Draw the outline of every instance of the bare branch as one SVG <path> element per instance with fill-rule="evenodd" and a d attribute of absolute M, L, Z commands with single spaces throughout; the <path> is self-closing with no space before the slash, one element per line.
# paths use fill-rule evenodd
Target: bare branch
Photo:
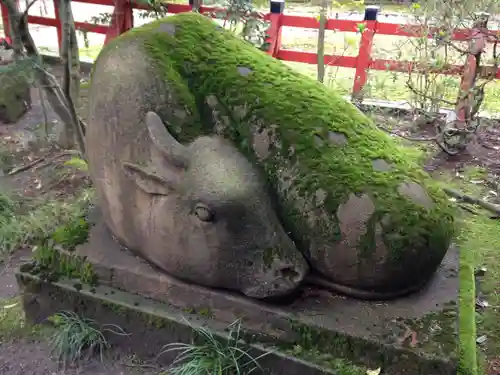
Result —
<path fill-rule="evenodd" d="M 431 142 L 436 141 L 436 137 L 420 138 L 415 138 L 406 136 L 394 131 L 387 128 L 381 125 L 377 124 L 377 127 L 385 132 L 390 133 L 388 134 L 394 135 L 409 141 L 422 142 Z"/>
<path fill-rule="evenodd" d="M 417 89 L 413 84 L 411 80 L 411 73 L 406 83 L 407 87 L 416 95 L 417 95 L 422 98 L 428 100 L 433 100 L 433 101 L 437 100 L 445 104 L 454 106 L 455 104 L 456 106 L 456 100 L 455 102 L 451 102 L 441 98 L 439 99 L 430 96 L 424 93 L 424 92 L 428 91 L 428 87 L 430 86 L 431 82 L 427 82 L 426 86 L 427 86 L 425 91 L 423 92 Z"/>
<path fill-rule="evenodd" d="M 500 206 L 465 194 L 449 188 L 443 188 L 444 192 L 450 196 L 463 202 L 472 204 L 477 205 L 487 210 L 496 214 L 496 215 L 500 215 Z"/>

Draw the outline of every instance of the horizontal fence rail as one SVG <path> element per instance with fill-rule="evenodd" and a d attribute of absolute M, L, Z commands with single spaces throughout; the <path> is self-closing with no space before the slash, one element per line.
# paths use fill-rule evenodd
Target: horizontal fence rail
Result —
<path fill-rule="evenodd" d="M 355 69 L 355 77 L 353 85 L 353 96 L 359 95 L 367 81 L 367 70 L 373 70 L 405 73 L 419 69 L 419 65 L 411 61 L 401 61 L 386 59 L 372 59 L 372 46 L 375 35 L 386 35 L 404 37 L 423 37 L 423 28 L 419 25 L 403 25 L 391 23 L 377 22 L 378 7 L 369 6 L 365 10 L 364 20 L 350 20 L 328 19 L 325 28 L 332 31 L 358 33 L 362 30 L 357 56 L 325 55 L 324 60 L 325 65 Z M 292 50 L 282 48 L 281 41 L 283 27 L 289 27 L 313 29 L 319 29 L 320 25 L 318 18 L 283 14 L 285 6 L 284 0 L 270 0 L 270 13 L 262 15 L 264 19 L 270 22 L 270 27 L 268 31 L 268 53 L 274 57 L 281 60 L 311 64 L 317 64 L 317 53 Z M 115 8 L 109 26 L 99 25 L 86 22 L 74 22 L 78 30 L 106 35 L 105 44 L 117 36 L 133 27 L 133 10 L 153 10 L 149 6 L 133 2 L 129 0 L 72 0 L 81 3 L 111 6 Z M 28 15 L 28 23 L 32 24 L 56 27 L 60 46 L 62 33 L 62 25 L 58 12 L 58 0 L 54 0 L 55 18 Z M 485 30 L 469 29 L 458 29 L 453 32 L 452 40 L 459 41 L 468 41 L 475 38 L 482 38 L 481 43 L 492 43 L 492 37 L 485 37 Z M 190 4 L 164 4 L 167 8 L 168 13 L 172 14 L 192 11 L 195 7 L 194 0 L 190 0 Z M 450 75 L 463 75 L 466 70 L 463 65 L 447 65 L 435 70 L 436 73 Z M 479 76 L 500 79 L 500 70 L 496 70 L 491 66 L 480 66 Z M 208 15 L 224 9 L 197 4 L 198 12 Z M 1 7 L 4 30 L 7 37 L 9 36 L 9 21 L 6 8 L 2 3 Z M 425 37 L 431 38 L 440 30 L 431 28 Z M 500 35 L 500 30 L 487 30 L 488 35 Z M 428 65 L 421 68 L 429 70 Z"/>

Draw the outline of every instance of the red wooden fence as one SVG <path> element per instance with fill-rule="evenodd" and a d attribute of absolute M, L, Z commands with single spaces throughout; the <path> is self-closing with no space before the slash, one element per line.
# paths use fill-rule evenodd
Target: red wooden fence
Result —
<path fill-rule="evenodd" d="M 367 7 L 363 21 L 328 19 L 326 29 L 341 32 L 358 32 L 362 30 L 361 40 L 357 56 L 325 55 L 324 60 L 325 64 L 333 66 L 352 68 L 356 70 L 353 88 L 353 96 L 359 95 L 367 80 L 367 70 L 407 72 L 415 68 L 412 62 L 381 59 L 372 59 L 371 51 L 374 35 L 389 35 L 411 37 L 417 37 L 422 36 L 422 28 L 417 25 L 402 25 L 377 21 L 377 7 Z M 271 25 L 268 31 L 269 39 L 269 46 L 268 53 L 277 59 L 312 64 L 317 64 L 317 53 L 281 49 L 281 37 L 283 27 L 292 27 L 318 29 L 319 23 L 318 18 L 288 15 L 284 14 L 284 0 L 270 0 L 270 13 L 263 16 Z M 133 27 L 133 9 L 151 9 L 147 6 L 136 3 L 132 0 L 72 0 L 83 3 L 113 6 L 114 10 L 110 26 L 97 25 L 83 22 L 75 22 L 77 29 L 106 35 L 105 43 Z M 30 15 L 28 19 L 29 23 L 56 27 L 58 31 L 59 43 L 61 36 L 61 24 L 56 7 L 59 0 L 54 0 L 56 19 Z M 455 40 L 464 41 L 482 36 L 485 42 L 491 42 L 481 30 L 456 29 L 451 37 Z M 166 4 L 169 13 L 191 12 L 193 0 L 189 0 L 191 4 Z M 450 65 L 439 70 L 440 74 L 461 75 L 465 72 L 464 66 Z M 9 30 L 9 22 L 6 9 L 1 5 L 4 30 L 8 36 Z M 500 79 L 500 70 L 492 72 L 486 67 L 482 67 L 482 75 L 495 75 L 495 79 Z M 206 14 L 214 13 L 216 9 L 212 7 L 200 6 L 200 12 Z M 440 30 L 432 30 L 427 37 L 431 38 L 433 33 Z"/>

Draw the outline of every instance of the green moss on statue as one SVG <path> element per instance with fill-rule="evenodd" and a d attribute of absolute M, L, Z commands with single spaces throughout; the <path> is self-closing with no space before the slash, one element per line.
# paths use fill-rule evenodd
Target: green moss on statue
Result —
<path fill-rule="evenodd" d="M 156 62 L 156 70 L 188 110 L 196 110 L 203 127 L 181 128 L 171 124 L 181 141 L 191 140 L 196 134 L 215 132 L 216 128 L 212 113 L 216 108 L 228 123 L 218 132 L 233 140 L 246 155 L 261 165 L 278 193 L 282 219 L 296 242 L 315 268 L 335 282 L 371 290 L 401 290 L 430 276 L 441 262 L 454 234 L 453 212 L 444 193 L 421 168 L 408 150 L 380 130 L 358 109 L 327 87 L 292 70 L 281 62 L 256 49 L 199 14 L 187 13 L 170 17 L 135 29 L 121 36 L 107 46 L 101 54 L 115 48 L 124 48 L 133 40 L 139 40 L 146 54 Z M 206 104 L 215 98 L 216 105 Z M 356 241 L 350 240 L 349 235 L 356 236 Z"/>

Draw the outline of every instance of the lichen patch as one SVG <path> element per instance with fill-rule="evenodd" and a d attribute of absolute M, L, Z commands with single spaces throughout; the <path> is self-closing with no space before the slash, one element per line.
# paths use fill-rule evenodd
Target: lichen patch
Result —
<path fill-rule="evenodd" d="M 359 197 L 354 194 L 350 194 L 348 200 L 344 203 L 339 205 L 337 212 L 342 239 L 342 243 L 351 247 L 356 248 L 361 237 L 367 233 L 367 223 L 375 211 L 375 206 L 371 198 L 366 194 L 364 194 Z"/>
<path fill-rule="evenodd" d="M 253 132 L 253 138 L 252 147 L 257 157 L 260 161 L 264 161 L 269 157 L 271 149 L 271 139 L 269 131 L 265 130 L 260 132 Z"/>
<path fill-rule="evenodd" d="M 418 204 L 428 209 L 432 208 L 433 204 L 433 200 L 432 199 L 422 186 L 414 182 L 406 182 L 400 184 L 397 189 L 398 193 L 404 196 L 409 199 L 416 204 Z"/>
<path fill-rule="evenodd" d="M 318 206 L 322 206 L 325 202 L 327 196 L 327 192 L 324 189 L 320 188 L 315 192 L 315 197 L 316 205 Z"/>
<path fill-rule="evenodd" d="M 345 145 L 348 141 L 346 135 L 342 133 L 338 132 L 332 132 L 331 130 L 328 134 L 328 138 L 330 142 L 336 145 L 341 146 Z"/>
<path fill-rule="evenodd" d="M 175 36 L 176 28 L 175 24 L 169 23 L 162 23 L 161 25 L 160 23 L 159 30 L 162 32 L 168 33 L 170 35 Z"/>
<path fill-rule="evenodd" d="M 241 66 L 237 68 L 239 74 L 245 77 L 249 75 L 252 71 L 250 68 L 246 67 L 243 67 Z"/>
<path fill-rule="evenodd" d="M 383 172 L 387 172 L 391 170 L 393 166 L 386 161 L 382 159 L 374 159 L 376 160 L 372 160 L 372 166 L 375 171 Z"/>

